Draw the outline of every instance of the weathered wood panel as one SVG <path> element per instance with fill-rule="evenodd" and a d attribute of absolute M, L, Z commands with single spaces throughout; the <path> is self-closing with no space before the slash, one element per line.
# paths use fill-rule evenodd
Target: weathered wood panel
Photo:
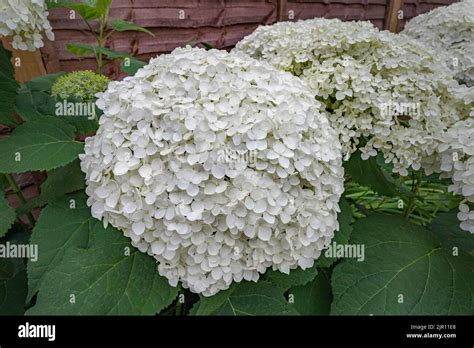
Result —
<path fill-rule="evenodd" d="M 111 16 L 118 19 L 131 20 L 153 32 L 155 37 L 142 33 L 129 32 L 115 33 L 107 43 L 108 47 L 124 53 L 132 54 L 138 58 L 147 59 L 158 54 L 170 52 L 175 48 L 194 41 L 205 41 L 218 48 L 230 49 L 241 39 L 253 31 L 258 25 L 274 23 L 277 19 L 282 20 L 294 20 L 321 17 L 348 20 L 371 20 L 378 28 L 383 28 L 387 9 L 388 0 L 289 0 L 282 1 L 272 0 L 164 0 L 157 1 L 147 0 L 114 0 Z M 94 38 L 87 33 L 87 27 L 80 18 L 71 19 L 69 11 L 65 9 L 58 9 L 51 11 L 50 18 L 57 40 L 43 50 L 44 55 L 48 55 L 47 71 L 61 69 L 67 71 L 82 69 L 95 69 L 95 60 L 91 57 L 82 58 L 68 53 L 65 48 L 66 43 L 74 42 L 94 43 Z M 404 18 L 400 21 L 399 30 L 403 27 L 406 20 L 435 7 L 453 2 L 453 0 L 405 0 L 403 6 Z M 115 78 L 119 74 L 117 65 L 111 65 L 104 71 Z"/>

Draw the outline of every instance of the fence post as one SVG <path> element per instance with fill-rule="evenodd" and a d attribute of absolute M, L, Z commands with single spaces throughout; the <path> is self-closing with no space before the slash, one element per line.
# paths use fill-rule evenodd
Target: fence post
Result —
<path fill-rule="evenodd" d="M 4 37 L 1 40 L 5 48 L 6 48 L 12 52 L 12 60 L 15 71 L 15 79 L 23 84 L 26 81 L 30 80 L 37 76 L 46 75 L 46 70 L 44 65 L 42 59 L 41 53 L 39 49 L 33 52 L 28 51 L 24 51 L 13 49 L 11 45 L 11 38 Z"/>
<path fill-rule="evenodd" d="M 287 20 L 287 0 L 277 0 L 277 8 L 276 21 L 283 21 Z"/>
<path fill-rule="evenodd" d="M 404 0 L 389 0 L 385 16 L 384 25 L 384 29 L 393 32 L 398 32 L 399 12 L 401 10 L 402 10 Z"/>

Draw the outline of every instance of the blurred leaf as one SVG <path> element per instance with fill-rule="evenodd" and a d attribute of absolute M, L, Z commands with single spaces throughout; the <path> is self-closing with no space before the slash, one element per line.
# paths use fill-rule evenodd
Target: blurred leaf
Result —
<path fill-rule="evenodd" d="M 6 236 L 5 235 L 9 229 L 13 224 L 16 218 L 15 212 L 13 208 L 9 205 L 8 201 L 4 198 L 3 197 L 3 191 L 0 191 L 0 237 Z"/>
<path fill-rule="evenodd" d="M 127 31 L 137 31 L 144 32 L 154 37 L 155 35 L 151 32 L 143 27 L 139 26 L 134 23 L 129 21 L 119 20 L 109 20 L 108 23 L 113 29 L 120 32 Z"/>
<path fill-rule="evenodd" d="M 0 45 L 0 123 L 9 126 L 16 126 L 17 124 L 13 116 L 15 100 L 19 86 L 18 82 L 14 79 L 14 70 L 10 61 L 11 57 L 11 52 L 5 49 L 1 43 Z"/>
<path fill-rule="evenodd" d="M 121 70 L 128 74 L 129 76 L 133 76 L 140 68 L 144 67 L 147 63 L 139 60 L 132 57 L 128 58 L 125 58 L 123 62 L 121 64 Z"/>
<path fill-rule="evenodd" d="M 25 311 L 25 301 L 27 293 L 27 277 L 25 264 L 25 260 L 20 258 L 2 258 L 0 260 L 0 315 L 23 315 Z M 6 238 L 0 239 L 0 245 L 19 245 L 28 244 L 29 237 L 28 232 L 13 227 Z"/>
<path fill-rule="evenodd" d="M 104 14 L 103 12 L 103 8 L 100 8 L 93 5 L 92 2 L 88 1 L 84 1 L 83 3 L 79 3 L 71 1 L 66 1 L 68 2 L 62 2 L 62 6 L 66 7 L 75 11 L 80 14 L 83 19 L 87 20 L 91 20 L 98 19 Z"/>
<path fill-rule="evenodd" d="M 99 48 L 98 46 L 94 46 L 89 44 L 77 43 L 70 43 L 66 45 L 67 51 L 72 54 L 83 55 L 88 55 L 92 54 L 93 55 L 97 55 Z"/>
<path fill-rule="evenodd" d="M 130 55 L 122 53 L 106 48 L 102 48 L 100 51 L 106 56 L 112 59 L 122 59 L 121 66 L 122 71 L 123 71 L 129 75 L 135 75 L 136 71 L 146 65 L 147 63 L 139 60 L 135 58 Z M 70 53 L 82 55 L 95 55 L 99 51 L 99 46 L 93 46 L 88 44 L 76 43 L 71 44 L 67 44 L 67 48 Z"/>
<path fill-rule="evenodd" d="M 112 3 L 112 0 L 86 0 L 93 4 L 95 3 L 95 6 L 94 6 L 101 15 L 104 16 L 107 14 Z"/>

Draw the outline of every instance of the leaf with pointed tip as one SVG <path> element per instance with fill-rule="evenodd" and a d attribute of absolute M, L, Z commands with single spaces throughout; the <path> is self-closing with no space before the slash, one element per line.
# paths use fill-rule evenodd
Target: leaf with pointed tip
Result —
<path fill-rule="evenodd" d="M 155 36 L 153 33 L 146 29 L 132 22 L 123 20 L 109 20 L 108 23 L 113 29 L 120 32 L 127 31 L 138 31 L 146 33 L 154 37 Z"/>
<path fill-rule="evenodd" d="M 13 132 L 7 139 L 0 141 L 0 173 L 20 173 L 28 171 L 43 170 L 49 170 L 66 165 L 76 159 L 83 150 L 83 144 L 74 140 L 74 128 L 71 126 L 53 117 L 45 117 L 41 120 L 37 120 L 24 123 L 16 128 Z"/>

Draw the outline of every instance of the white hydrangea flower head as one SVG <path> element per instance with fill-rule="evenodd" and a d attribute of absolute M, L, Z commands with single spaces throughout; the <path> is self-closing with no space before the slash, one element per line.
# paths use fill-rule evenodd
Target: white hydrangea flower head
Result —
<path fill-rule="evenodd" d="M 437 54 L 442 56 L 459 81 L 470 86 L 474 86 L 474 0 L 465 0 L 448 6 L 438 7 L 428 12 L 415 17 L 409 21 L 402 32 L 403 33 L 421 41 L 436 50 Z"/>
<path fill-rule="evenodd" d="M 174 287 L 179 281 L 193 292 L 210 296 L 244 279 L 255 281 L 269 268 L 286 273 L 297 267 L 304 269 L 311 267 L 331 240 L 338 227 L 337 216 L 339 199 L 343 191 L 343 175 L 341 146 L 327 118 L 305 83 L 288 73 L 278 71 L 265 63 L 257 61 L 243 54 L 188 48 L 176 48 L 171 54 L 158 56 L 133 76 L 110 84 L 106 91 L 98 94 L 97 106 L 104 111 L 97 134 L 86 139 L 85 154 L 81 155 L 81 168 L 86 173 L 88 201 L 93 216 L 123 231 L 142 252 L 146 252 L 158 261 L 158 270 Z"/>
<path fill-rule="evenodd" d="M 34 51 L 44 45 L 42 34 L 44 32 L 49 40 L 54 40 L 54 34 L 51 26 L 47 18 L 48 14 L 47 8 L 44 0 L 0 0 L 0 37 L 5 36 L 13 36 L 12 46 L 16 49 L 27 51 Z"/>
<path fill-rule="evenodd" d="M 335 19 L 314 19 L 296 22 L 282 22 L 269 26 L 262 26 L 238 43 L 235 50 L 246 53 L 255 58 L 266 61 L 281 70 L 288 71 L 305 80 L 327 112 L 331 124 L 339 135 L 345 160 L 360 147 L 364 159 L 382 153 L 387 163 L 393 163 L 393 171 L 406 176 L 408 168 L 419 169 L 423 158 L 432 155 L 439 143 L 439 138 L 447 126 L 468 115 L 468 106 L 458 84 L 442 61 L 436 59 L 435 54 L 416 40 L 408 37 L 378 30 L 369 22 L 345 22 Z"/>
<path fill-rule="evenodd" d="M 461 222 L 460 227 L 464 230 L 474 233 L 474 211 L 472 208 L 474 201 L 474 117 L 454 124 L 446 133 L 444 139 L 444 143 L 439 146 L 440 168 L 441 176 L 447 178 L 451 178 L 453 184 L 449 186 L 449 191 L 466 198 L 460 204 L 458 217 Z"/>

